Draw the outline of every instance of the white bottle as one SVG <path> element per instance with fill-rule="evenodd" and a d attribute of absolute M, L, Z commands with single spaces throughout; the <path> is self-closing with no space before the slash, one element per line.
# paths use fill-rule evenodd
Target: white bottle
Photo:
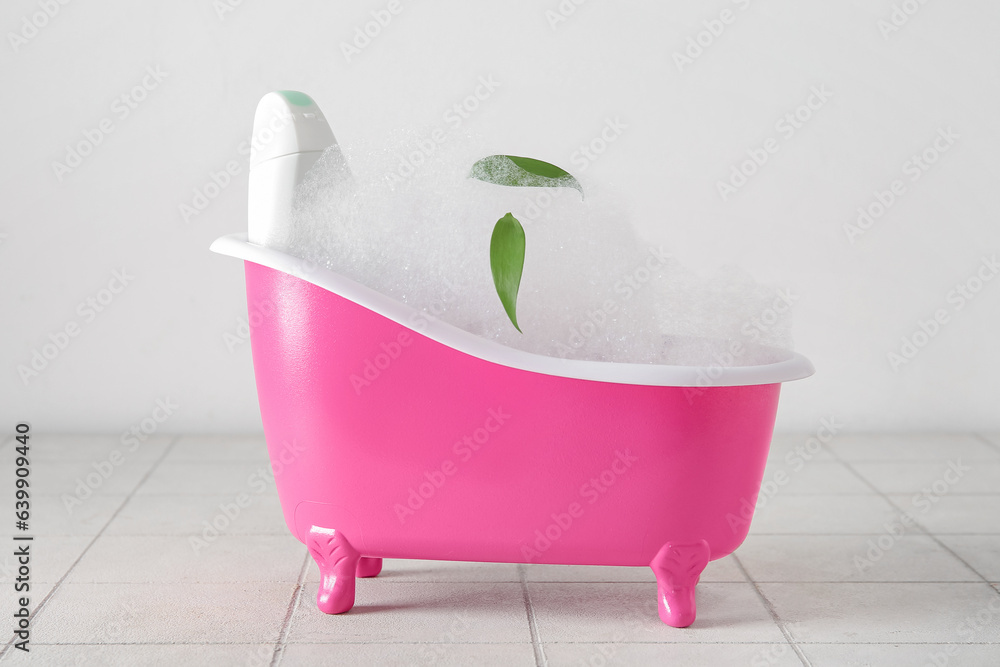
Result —
<path fill-rule="evenodd" d="M 284 249 L 290 237 L 291 214 L 295 188 L 325 150 L 337 143 L 328 123 L 317 105 L 308 95 L 294 91 L 277 91 L 266 94 L 258 104 L 255 115 L 251 143 L 248 202 L 248 240 L 252 243 L 278 249 Z M 344 162 L 344 177 L 350 175 Z"/>

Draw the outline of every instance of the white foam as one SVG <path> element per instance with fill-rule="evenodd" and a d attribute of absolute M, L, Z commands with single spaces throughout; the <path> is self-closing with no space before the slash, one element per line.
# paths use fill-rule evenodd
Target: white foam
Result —
<path fill-rule="evenodd" d="M 776 352 L 765 347 L 790 348 L 790 318 L 775 288 L 761 285 L 735 267 L 704 276 L 669 256 L 669 247 L 657 247 L 637 238 L 623 205 L 608 191 L 576 174 L 586 193 L 585 201 L 577 190 L 503 187 L 467 178 L 472 164 L 481 157 L 502 152 L 470 137 L 448 139 L 427 155 L 412 136 L 388 142 L 394 148 L 344 150 L 354 176 L 349 182 L 341 180 L 342 159 L 338 150 L 327 151 L 297 189 L 289 243 L 280 250 L 318 263 L 472 333 L 526 351 L 560 357 L 644 363 L 752 365 L 773 360 Z M 523 335 L 509 322 L 494 288 L 489 263 L 489 245 L 494 223 L 509 211 L 522 223 L 526 234 L 525 262 L 516 309 Z"/>

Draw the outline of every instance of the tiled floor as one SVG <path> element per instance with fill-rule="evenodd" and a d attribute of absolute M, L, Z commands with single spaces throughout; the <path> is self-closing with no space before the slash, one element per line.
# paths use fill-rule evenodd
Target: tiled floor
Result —
<path fill-rule="evenodd" d="M 342 616 L 326 616 L 315 608 L 318 572 L 305 550 L 286 530 L 274 489 L 257 482 L 268 464 L 261 437 L 153 437 L 129 452 L 115 438 L 34 435 L 32 441 L 32 639 L 30 655 L 5 645 L 0 663 L 48 665 L 505 665 L 763 665 L 1000 665 L 1000 435 L 843 435 L 819 449 L 804 436 L 776 436 L 750 536 L 735 555 L 710 564 L 698 589 L 699 618 L 690 629 L 665 627 L 657 617 L 654 579 L 649 569 L 390 561 L 377 579 L 359 580 L 356 608 Z M 11 547 L 0 549 L 1 616 L 11 622 L 16 566 Z M 12 503 L 13 449 L 10 439 L 0 447 L 0 490 Z M 105 464 L 114 449 L 124 450 L 120 464 Z M 243 508 L 233 504 L 240 493 L 249 499 Z M 903 524 L 903 511 L 917 523 Z"/>

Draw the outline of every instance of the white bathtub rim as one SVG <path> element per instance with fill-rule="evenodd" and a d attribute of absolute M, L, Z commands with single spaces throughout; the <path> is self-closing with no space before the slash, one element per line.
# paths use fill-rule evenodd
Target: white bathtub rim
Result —
<path fill-rule="evenodd" d="M 788 357 L 770 364 L 747 366 L 684 366 L 568 359 L 537 354 L 517 349 L 483 338 L 443 321 L 328 269 L 305 261 L 280 251 L 248 242 L 246 233 L 236 233 L 217 238 L 210 247 L 213 252 L 251 262 L 292 275 L 345 298 L 444 345 L 483 360 L 527 371 L 570 378 L 625 384 L 656 386 L 696 387 L 748 386 L 780 383 L 809 377 L 815 372 L 811 362 L 801 354 L 791 351 L 780 351 Z"/>

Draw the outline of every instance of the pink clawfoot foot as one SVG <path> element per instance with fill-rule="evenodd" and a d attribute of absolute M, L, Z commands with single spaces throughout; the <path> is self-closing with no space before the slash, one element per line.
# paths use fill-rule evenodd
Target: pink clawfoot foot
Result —
<path fill-rule="evenodd" d="M 356 572 L 356 576 L 362 578 L 368 578 L 377 576 L 381 572 L 383 564 L 382 558 L 361 557 L 357 565 Z"/>
<path fill-rule="evenodd" d="M 361 557 L 340 531 L 312 526 L 307 537 L 307 548 L 319 567 L 321 578 L 320 588 L 317 597 L 317 603 L 320 610 L 328 614 L 338 614 L 351 610 L 355 601 L 355 576 Z"/>
<path fill-rule="evenodd" d="M 651 562 L 650 566 L 656 576 L 658 589 L 658 609 L 661 620 L 668 625 L 679 628 L 686 627 L 694 622 L 696 615 L 695 589 L 701 573 L 709 562 L 710 550 L 707 541 L 701 540 L 695 543 L 682 544 L 670 542 L 665 543 Z"/>

